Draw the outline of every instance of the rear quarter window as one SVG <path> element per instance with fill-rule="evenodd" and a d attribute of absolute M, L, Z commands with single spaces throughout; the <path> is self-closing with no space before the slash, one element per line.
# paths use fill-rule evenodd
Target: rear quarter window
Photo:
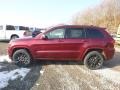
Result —
<path fill-rule="evenodd" d="M 84 30 L 86 31 L 86 38 L 104 38 L 104 37 L 103 33 L 99 30 L 95 29 L 88 29 Z"/>

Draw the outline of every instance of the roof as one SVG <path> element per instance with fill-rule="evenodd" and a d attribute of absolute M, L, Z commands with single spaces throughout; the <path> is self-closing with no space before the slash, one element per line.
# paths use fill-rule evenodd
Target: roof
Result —
<path fill-rule="evenodd" d="M 58 28 L 63 28 L 61 27 L 66 28 L 94 28 L 101 29 L 105 29 L 105 28 L 92 25 L 57 25 L 59 26 L 54 26 L 49 28 L 49 29 Z"/>

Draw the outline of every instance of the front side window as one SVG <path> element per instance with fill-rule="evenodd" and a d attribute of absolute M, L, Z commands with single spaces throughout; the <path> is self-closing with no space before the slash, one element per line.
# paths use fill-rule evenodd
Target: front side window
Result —
<path fill-rule="evenodd" d="M 89 38 L 104 38 L 104 36 L 101 31 L 94 29 L 87 29 L 86 32 L 86 37 Z"/>
<path fill-rule="evenodd" d="M 84 38 L 84 30 L 81 28 L 70 28 L 72 29 L 68 29 L 66 32 L 66 38 L 79 38 L 77 39 L 81 38 Z"/>
<path fill-rule="evenodd" d="M 46 35 L 48 38 L 49 39 L 53 39 L 57 38 L 55 39 L 60 38 L 64 38 L 65 31 L 66 30 L 62 28 L 60 29 L 56 29 L 52 31 L 47 33 Z"/>

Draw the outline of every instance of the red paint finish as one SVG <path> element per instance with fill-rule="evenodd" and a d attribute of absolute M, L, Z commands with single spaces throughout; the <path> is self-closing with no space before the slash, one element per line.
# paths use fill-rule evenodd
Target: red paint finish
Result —
<path fill-rule="evenodd" d="M 83 60 L 85 56 L 89 51 L 93 50 L 102 51 L 100 52 L 104 55 L 105 59 L 111 59 L 113 57 L 114 53 L 114 41 L 110 35 L 106 32 L 104 28 L 97 27 L 93 26 L 88 26 L 70 25 L 66 25 L 62 26 L 59 26 L 51 28 L 49 30 L 42 34 L 40 34 L 34 38 L 17 39 L 9 43 L 8 52 L 9 56 L 12 58 L 13 53 L 18 49 L 27 49 L 32 56 L 34 60 L 37 59 L 61 60 Z M 69 29 L 83 29 L 84 36 L 81 38 L 68 38 L 64 35 L 67 35 L 66 32 Z M 99 30 L 102 33 L 104 37 L 102 38 L 89 38 L 87 37 L 85 29 L 89 29 L 87 28 Z M 59 29 L 63 29 L 65 30 L 63 38 L 45 38 L 44 36 L 53 31 L 57 30 Z M 58 32 L 56 35 L 59 34 Z M 73 34 L 76 35 L 78 34 Z"/>

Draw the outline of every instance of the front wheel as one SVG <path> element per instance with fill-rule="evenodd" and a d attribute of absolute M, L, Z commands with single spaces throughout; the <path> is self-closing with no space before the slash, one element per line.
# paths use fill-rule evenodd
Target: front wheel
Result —
<path fill-rule="evenodd" d="M 28 50 L 22 49 L 20 49 L 18 50 L 13 53 L 13 58 L 12 56 L 13 61 L 16 65 L 25 67 L 30 65 L 31 63 L 31 59 L 30 54 L 26 51 Z"/>
<path fill-rule="evenodd" d="M 92 51 L 90 52 L 85 56 L 84 61 L 84 65 L 88 68 L 92 70 L 95 70 L 101 68 L 103 66 L 104 58 L 101 54 L 102 53 L 100 53 L 96 51 Z"/>

